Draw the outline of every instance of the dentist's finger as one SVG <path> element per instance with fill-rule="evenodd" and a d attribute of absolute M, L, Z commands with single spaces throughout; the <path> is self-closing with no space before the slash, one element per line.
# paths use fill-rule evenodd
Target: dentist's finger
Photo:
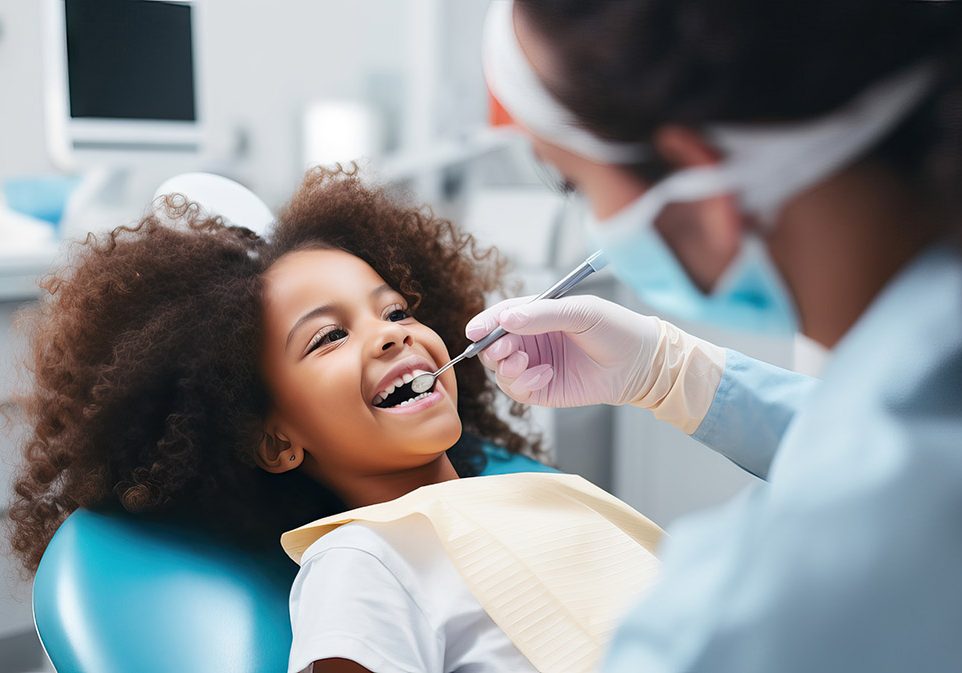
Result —
<path fill-rule="evenodd" d="M 503 377 L 513 379 L 523 374 L 528 365 L 529 359 L 527 353 L 520 351 L 516 351 L 506 358 L 500 361 L 497 372 Z"/>
<path fill-rule="evenodd" d="M 527 403 L 532 393 L 526 392 L 519 397 L 516 393 L 514 393 L 511 387 L 515 380 L 514 378 L 506 378 L 499 374 L 496 374 L 496 382 L 501 391 L 507 395 L 510 398 L 518 402 Z"/>
<path fill-rule="evenodd" d="M 516 335 L 507 334 L 492 344 L 484 350 L 492 361 L 501 361 L 508 357 L 522 348 L 522 338 Z"/>
<path fill-rule="evenodd" d="M 498 362 L 489 358 L 486 352 L 482 351 L 478 356 L 478 359 L 486 369 L 493 371 L 497 371 Z"/>
<path fill-rule="evenodd" d="M 483 365 L 489 369 L 496 370 L 497 364 L 522 348 L 523 344 L 521 337 L 514 335 L 506 335 L 478 354 Z"/>
<path fill-rule="evenodd" d="M 510 385 L 510 389 L 512 396 L 519 401 L 526 401 L 532 394 L 548 385 L 554 376 L 554 371 L 551 365 L 546 364 L 537 366 L 527 370 L 523 373 Z M 523 396 L 526 400 L 520 400 Z"/>
<path fill-rule="evenodd" d="M 467 338 L 473 341 L 478 341 L 496 328 L 499 324 L 497 318 L 504 311 L 514 306 L 531 301 L 534 295 L 529 296 L 512 298 L 500 302 L 484 310 L 469 321 L 466 326 L 465 331 Z"/>

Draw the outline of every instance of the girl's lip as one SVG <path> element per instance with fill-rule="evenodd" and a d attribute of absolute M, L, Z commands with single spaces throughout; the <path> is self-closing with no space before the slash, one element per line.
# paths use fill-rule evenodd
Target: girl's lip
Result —
<path fill-rule="evenodd" d="M 434 390 L 427 396 L 415 402 L 402 406 L 398 406 L 385 408 L 373 407 L 379 411 L 395 414 L 414 414 L 429 408 L 440 402 L 443 396 L 442 387 L 439 380 L 435 386 Z"/>

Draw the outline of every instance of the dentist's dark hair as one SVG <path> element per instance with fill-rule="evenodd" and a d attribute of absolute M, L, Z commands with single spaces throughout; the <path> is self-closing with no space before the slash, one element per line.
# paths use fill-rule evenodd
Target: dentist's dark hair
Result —
<path fill-rule="evenodd" d="M 938 81 L 925 100 L 872 151 L 872 157 L 888 162 L 903 178 L 914 183 L 944 207 L 946 222 L 958 223 L 962 213 L 962 3 L 903 0 L 809 0 L 805 2 L 774 2 L 770 0 L 597 0 L 515 0 L 518 10 L 536 35 L 549 47 L 551 72 L 543 73 L 547 87 L 586 127 L 603 138 L 624 141 L 649 141 L 654 130 L 669 122 L 697 129 L 711 122 L 762 122 L 801 120 L 825 114 L 841 106 L 866 87 L 915 64 L 929 60 L 938 70 Z M 657 163 L 636 167 L 645 178 L 654 179 L 665 173 L 666 165 Z"/>

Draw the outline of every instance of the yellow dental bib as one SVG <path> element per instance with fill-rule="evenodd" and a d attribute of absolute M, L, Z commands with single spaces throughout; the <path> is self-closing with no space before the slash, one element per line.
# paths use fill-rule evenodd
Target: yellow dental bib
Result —
<path fill-rule="evenodd" d="M 311 543 L 340 526 L 353 521 L 385 523 L 416 515 L 428 518 L 446 552 L 484 610 L 541 673 L 579 673 L 596 670 L 622 614 L 652 582 L 660 564 L 653 553 L 663 533 L 659 527 L 620 500 L 576 475 L 520 473 L 459 479 L 422 487 L 397 499 L 327 517 L 281 535 L 281 545 L 296 563 Z"/>

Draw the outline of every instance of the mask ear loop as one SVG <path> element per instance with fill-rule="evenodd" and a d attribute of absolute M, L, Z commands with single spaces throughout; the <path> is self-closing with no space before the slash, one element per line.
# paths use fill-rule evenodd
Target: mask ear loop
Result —
<path fill-rule="evenodd" d="M 686 203 L 731 193 L 737 189 L 738 181 L 732 167 L 724 164 L 717 164 L 686 169 L 676 172 L 650 188 L 633 204 L 627 207 L 632 211 L 630 217 L 618 215 L 618 221 L 609 232 L 615 236 L 626 236 L 636 229 L 653 227 L 658 216 L 670 203 Z"/>
<path fill-rule="evenodd" d="M 624 218 L 623 231 L 614 231 L 615 235 L 627 234 L 634 227 L 652 227 L 659 214 L 668 204 L 691 202 L 726 194 L 736 196 L 744 212 L 757 215 L 764 227 L 771 229 L 785 201 L 843 166 L 898 122 L 919 100 L 931 84 L 934 74 L 932 64 L 924 63 L 868 89 L 847 107 L 821 119 L 800 124 L 753 128 L 716 126 L 707 133 L 727 156 L 721 163 L 681 170 L 656 183 L 631 206 L 632 218 Z"/>
<path fill-rule="evenodd" d="M 671 203 L 690 203 L 709 198 L 735 193 L 739 183 L 737 166 L 722 164 L 702 166 L 679 171 L 658 184 L 642 197 L 642 201 L 649 197 L 648 203 L 640 204 L 638 214 L 640 226 L 653 227 L 659 214 Z M 740 244 L 739 251 L 707 294 L 711 295 L 722 291 L 732 282 L 739 260 L 751 254 L 750 246 L 762 242 L 743 238 Z M 680 262 L 659 231 L 653 232 L 659 238 L 680 267 Z M 684 274 L 688 275 L 688 271 L 683 269 Z"/>
<path fill-rule="evenodd" d="M 717 126 L 708 128 L 708 136 L 727 157 L 723 164 L 739 178 L 736 182 L 742 207 L 759 218 L 764 227 L 772 227 L 786 201 L 852 162 L 888 132 L 914 108 L 932 85 L 937 71 L 933 64 L 926 62 L 909 68 L 866 89 L 844 107 L 815 120 L 798 123 L 751 127 Z"/>
<path fill-rule="evenodd" d="M 787 200 L 845 165 L 890 129 L 911 110 L 930 87 L 934 77 L 934 66 L 923 63 L 871 87 L 842 109 L 814 121 L 774 128 L 750 128 L 716 127 L 709 133 L 728 157 L 719 164 L 682 170 L 655 185 L 642 198 L 637 213 L 639 226 L 652 226 L 659 213 L 670 203 L 689 202 L 729 193 L 738 197 L 743 211 L 757 215 L 764 228 L 770 231 Z M 758 263 L 772 264 L 768 254 L 758 249 L 764 245 L 758 233 L 743 238 L 738 253 L 715 284 L 711 294 L 721 292 L 734 281 L 742 260 L 753 256 Z M 780 274 L 771 269 L 770 276 L 785 284 Z"/>

